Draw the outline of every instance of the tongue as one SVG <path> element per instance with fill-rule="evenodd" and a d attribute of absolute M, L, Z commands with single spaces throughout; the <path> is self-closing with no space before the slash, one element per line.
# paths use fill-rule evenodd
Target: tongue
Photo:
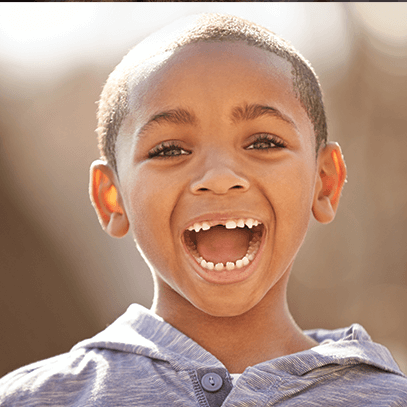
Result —
<path fill-rule="evenodd" d="M 206 231 L 201 231 L 196 234 L 196 241 L 197 249 L 201 256 L 207 261 L 226 264 L 226 262 L 234 262 L 244 257 L 247 251 L 251 236 L 251 232 L 246 228 L 226 229 L 224 226 L 218 225 Z"/>

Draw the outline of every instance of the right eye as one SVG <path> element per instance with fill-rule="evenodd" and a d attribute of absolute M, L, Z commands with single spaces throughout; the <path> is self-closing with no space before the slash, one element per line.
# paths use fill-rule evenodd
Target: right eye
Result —
<path fill-rule="evenodd" d="M 182 155 L 189 155 L 190 153 L 182 148 L 180 145 L 174 142 L 163 142 L 151 150 L 150 150 L 147 157 L 152 158 L 156 157 L 159 158 L 169 158 L 178 157 Z"/>

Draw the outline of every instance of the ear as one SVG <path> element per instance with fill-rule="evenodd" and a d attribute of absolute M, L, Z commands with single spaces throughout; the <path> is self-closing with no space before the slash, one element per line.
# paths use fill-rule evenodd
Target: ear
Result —
<path fill-rule="evenodd" d="M 124 209 L 122 198 L 117 187 L 119 183 L 116 175 L 112 168 L 105 161 L 97 160 L 92 163 L 90 170 L 90 179 L 89 190 L 90 198 L 98 217 L 100 223 L 102 227 L 110 236 L 118 238 L 125 236 L 129 228 L 129 224 L 127 216 Z"/>
<path fill-rule="evenodd" d="M 346 179 L 346 167 L 339 144 L 334 142 L 328 142 L 325 146 L 321 146 L 318 156 L 317 165 L 317 171 L 314 198 L 312 210 L 316 220 L 322 223 L 329 223 L 334 219 L 338 206 L 342 189 Z"/>

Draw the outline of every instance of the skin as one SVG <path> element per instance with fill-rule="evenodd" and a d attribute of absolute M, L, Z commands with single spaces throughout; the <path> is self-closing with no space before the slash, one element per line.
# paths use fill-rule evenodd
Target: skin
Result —
<path fill-rule="evenodd" d="M 311 215 L 324 224 L 333 220 L 347 172 L 338 143 L 327 143 L 315 157 L 315 137 L 312 124 L 293 91 L 290 63 L 275 55 L 244 43 L 195 43 L 168 54 L 154 64 L 149 63 L 143 79 L 131 82 L 130 111 L 121 128 L 116 147 L 118 177 L 107 163 L 97 160 L 91 166 L 91 197 L 103 229 L 113 237 L 121 237 L 131 230 L 138 248 L 151 268 L 155 284 L 155 293 L 152 310 L 218 358 L 231 373 L 242 373 L 246 367 L 281 356 L 308 349 L 316 344 L 300 330 L 291 316 L 287 305 L 286 288 L 293 262 L 306 234 Z M 260 220 L 264 226 L 264 250 L 256 256 L 256 269 L 241 281 L 218 283 L 202 277 L 182 244 L 182 233 L 195 219 L 218 218 L 234 218 L 236 214 Z M 278 109 L 280 116 L 264 116 L 251 120 L 236 121 L 231 118 L 232 109 L 245 104 L 260 104 Z M 166 121 L 144 127 L 151 117 L 161 112 L 179 108 L 186 109 L 196 117 L 194 123 L 174 123 Z M 166 150 L 172 157 L 148 156 L 162 141 L 173 141 L 177 145 Z M 273 135 L 284 147 L 265 141 L 256 143 L 255 135 Z M 112 204 L 112 188 L 117 189 L 117 196 Z"/>

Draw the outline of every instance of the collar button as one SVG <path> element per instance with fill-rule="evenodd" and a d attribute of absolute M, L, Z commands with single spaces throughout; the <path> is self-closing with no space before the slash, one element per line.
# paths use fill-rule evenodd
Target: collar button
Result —
<path fill-rule="evenodd" d="M 222 386 L 223 385 L 223 381 L 222 379 L 218 374 L 214 373 L 207 373 L 202 377 L 201 382 L 202 386 L 205 391 L 211 392 L 215 392 L 219 390 Z"/>

